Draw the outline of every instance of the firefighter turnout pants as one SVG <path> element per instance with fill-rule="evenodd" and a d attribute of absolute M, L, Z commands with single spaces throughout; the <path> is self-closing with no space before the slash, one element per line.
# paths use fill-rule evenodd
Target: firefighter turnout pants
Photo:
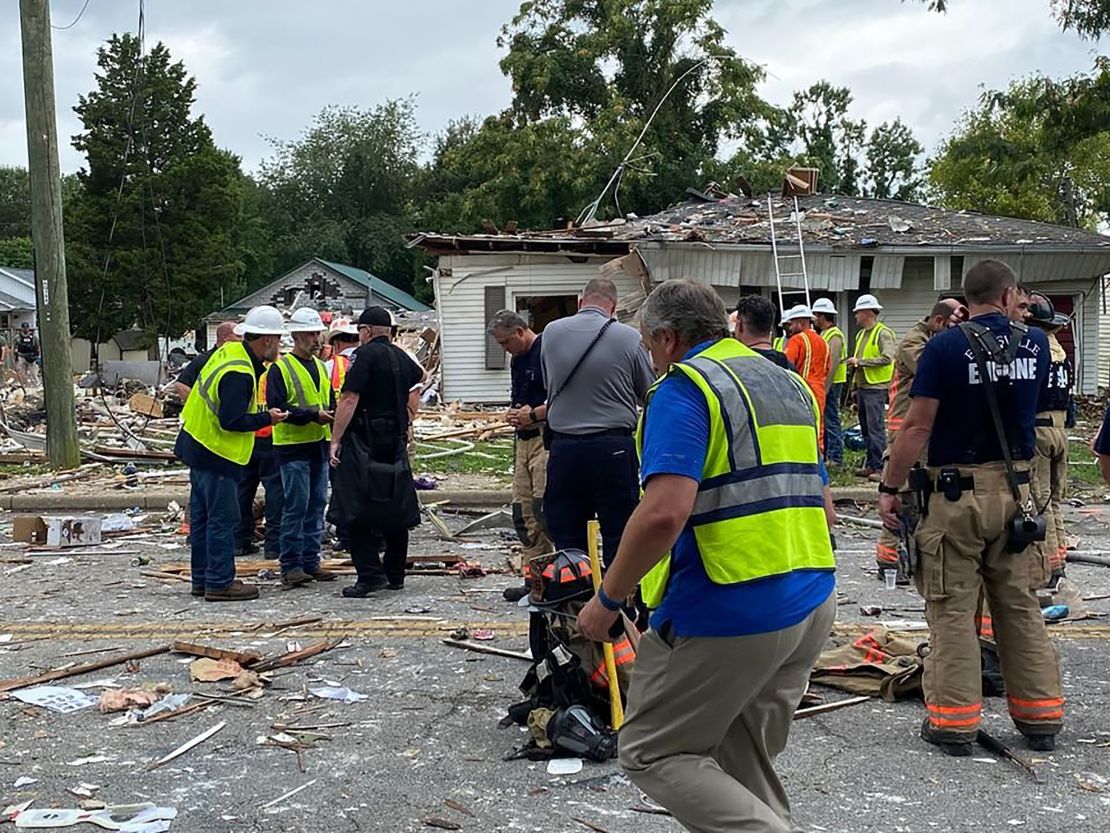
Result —
<path fill-rule="evenodd" d="M 1037 425 L 1036 430 L 1036 442 L 1031 481 L 1032 494 L 1038 510 L 1044 514 L 1046 522 L 1046 540 L 1033 545 L 1041 559 L 1044 573 L 1043 577 L 1037 577 L 1035 588 L 1044 587 L 1053 576 L 1063 574 L 1066 561 L 1067 543 L 1062 514 L 1062 503 L 1066 496 L 1068 455 L 1067 431 L 1065 427 L 1066 411 L 1053 411 L 1039 414 L 1038 421 L 1051 420 L 1051 425 Z"/>
<path fill-rule="evenodd" d="M 512 483 L 513 503 L 512 507 L 514 524 L 519 539 L 523 547 L 523 557 L 525 566 L 534 557 L 552 552 L 553 548 L 547 533 L 543 512 L 543 502 L 547 476 L 547 452 L 544 448 L 542 434 L 537 431 L 537 435 L 524 438 L 517 436 L 515 440 L 514 474 Z"/>
<path fill-rule="evenodd" d="M 960 477 L 973 477 L 974 485 L 953 502 L 935 491 L 930 498 L 928 516 L 922 520 L 916 535 L 920 561 L 915 577 L 918 590 L 925 600 L 931 650 L 926 659 L 923 684 L 931 727 L 958 740 L 974 739 L 981 723 L 981 664 L 976 619 L 981 613 L 981 594 L 989 604 L 996 643 L 1005 682 L 1009 712 L 1016 726 L 1026 735 L 1056 734 L 1063 724 L 1064 704 L 1058 658 L 1050 641 L 1034 591 L 1032 577 L 1041 570 L 1032 546 L 1020 553 L 1008 552 L 1007 522 L 1018 512 L 1002 462 L 960 467 Z M 1028 499 L 1028 486 L 1021 485 L 1022 500 Z M 929 469 L 934 479 L 939 471 Z"/>

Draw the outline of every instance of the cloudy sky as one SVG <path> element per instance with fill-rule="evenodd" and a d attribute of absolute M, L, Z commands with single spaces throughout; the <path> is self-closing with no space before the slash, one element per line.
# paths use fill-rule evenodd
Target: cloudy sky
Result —
<path fill-rule="evenodd" d="M 497 32 L 520 5 L 512 0 L 146 0 L 147 42 L 163 41 L 198 80 L 197 109 L 205 114 L 218 144 L 239 154 L 251 170 L 270 152 L 266 137 L 294 138 L 323 106 L 331 104 L 370 106 L 389 98 L 416 94 L 421 128 L 433 134 L 451 119 L 467 114 L 485 115 L 503 108 L 510 99 L 509 85 L 498 69 Z M 951 0 L 948 15 L 933 15 L 913 0 L 719 0 L 714 10 L 738 53 L 764 66 L 769 75 L 762 92 L 772 101 L 785 104 L 793 90 L 823 78 L 854 91 L 854 115 L 875 124 L 901 115 L 929 150 L 948 133 L 962 110 L 973 105 L 982 87 L 997 88 L 1015 77 L 1039 71 L 1056 76 L 1090 69 L 1097 46 L 1060 31 L 1048 11 L 1049 0 Z M 93 0 L 75 27 L 53 34 L 62 170 L 75 171 L 83 162 L 68 141 L 79 125 L 71 110 L 79 95 L 93 89 L 97 47 L 113 32 L 135 31 L 139 0 Z M 26 165 L 17 3 L 7 0 L 0 12 L 0 76 L 10 79 L 0 86 L 0 164 Z M 55 26 L 72 22 L 85 0 L 50 0 Z"/>

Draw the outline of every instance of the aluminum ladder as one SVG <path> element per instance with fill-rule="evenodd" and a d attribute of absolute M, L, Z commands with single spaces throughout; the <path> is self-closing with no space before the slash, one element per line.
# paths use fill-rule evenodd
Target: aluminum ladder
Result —
<path fill-rule="evenodd" d="M 783 299 L 783 280 L 801 276 L 805 293 L 805 300 L 807 307 L 811 304 L 801 222 L 801 216 L 797 196 L 793 198 L 793 215 L 798 253 L 780 255 L 774 215 L 773 197 L 769 193 L 767 200 L 773 258 L 775 270 L 777 291 L 781 317 L 786 312 Z M 792 271 L 783 264 L 789 263 L 793 268 L 795 260 L 798 262 L 797 267 L 801 271 Z M 788 239 L 783 243 L 795 242 Z"/>

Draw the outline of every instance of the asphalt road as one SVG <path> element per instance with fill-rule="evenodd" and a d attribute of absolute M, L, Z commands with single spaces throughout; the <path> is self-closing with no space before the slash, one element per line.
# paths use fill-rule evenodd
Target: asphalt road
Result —
<path fill-rule="evenodd" d="M 339 598 L 341 582 L 288 591 L 267 580 L 258 602 L 216 605 L 189 597 L 188 584 L 143 577 L 124 554 L 89 556 L 69 552 L 35 558 L 30 566 L 0 562 L 5 601 L 0 621 L 0 679 L 186 639 L 271 655 L 327 637 L 345 637 L 344 645 L 278 674 L 262 698 L 243 708 L 223 705 L 151 725 L 116 727 L 94 708 L 66 714 L 30 709 L 13 699 L 0 703 L 0 805 L 33 799 L 35 807 L 74 807 L 79 799 L 66 791 L 84 783 L 98 786 L 93 795 L 112 804 L 150 801 L 178 808 L 172 830 L 205 833 L 282 830 L 291 833 L 428 830 L 425 820 L 444 820 L 469 831 L 584 831 L 588 824 L 609 832 L 678 830 L 672 819 L 632 811 L 644 802 L 615 764 L 588 764 L 576 776 L 548 776 L 544 764 L 501 759 L 526 738 L 521 730 L 496 727 L 507 706 L 516 700 L 525 663 L 448 648 L 440 640 L 461 624 L 493 631 L 492 646 L 524 650 L 524 615 L 499 597 L 510 578 L 410 577 L 405 592 L 364 601 Z M 1110 628 L 1089 622 L 1053 628 L 1064 669 L 1069 718 L 1057 753 L 1040 757 L 1044 784 L 984 752 L 963 761 L 945 757 L 916 738 L 924 710 L 919 702 L 869 703 L 797 723 L 781 765 L 799 824 L 807 830 L 870 833 L 933 831 L 1107 831 L 1110 817 Z M 858 614 L 861 603 L 907 608 L 898 618 L 921 622 L 920 599 L 909 589 L 887 590 L 869 573 L 875 532 L 845 527 L 840 532 L 840 623 L 871 622 Z M 166 682 L 174 691 L 219 692 L 226 684 L 190 683 L 188 667 L 174 654 L 144 658 L 132 672 L 120 666 L 62 681 L 59 686 L 107 680 L 126 687 Z M 414 552 L 429 555 L 455 553 L 500 567 L 509 543 L 495 530 L 467 540 L 491 548 L 462 550 L 460 542 L 437 540 L 426 523 L 416 536 Z M 276 733 L 274 724 L 331 725 L 304 755 L 303 773 L 293 752 L 257 742 Z M 1106 548 L 1110 508 L 1099 506 L 1068 512 L 1085 550 Z M 154 568 L 188 558 L 181 536 L 168 534 L 118 543 L 154 559 Z M 1110 568 L 1071 566 L 1068 571 L 1088 595 L 1110 594 Z M 368 695 L 359 703 L 318 700 L 306 691 L 326 680 Z M 224 720 L 226 727 L 196 748 L 150 773 L 148 764 Z M 1001 700 L 990 700 L 985 726 L 1005 741 L 1018 741 Z M 317 615 L 323 621 L 275 633 L 276 624 Z M 307 783 L 312 785 L 268 809 L 262 806 Z M 24 547 L 0 548 L 0 559 L 18 559 Z M 72 658 L 63 654 L 106 648 L 120 649 Z M 1097 601 L 1091 610 L 1110 614 L 1110 601 Z M 822 690 L 830 701 L 848 695 Z M 20 776 L 38 780 L 16 788 Z"/>

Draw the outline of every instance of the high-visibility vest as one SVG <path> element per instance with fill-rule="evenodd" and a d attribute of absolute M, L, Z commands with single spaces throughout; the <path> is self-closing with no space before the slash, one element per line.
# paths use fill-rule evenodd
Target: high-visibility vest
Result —
<path fill-rule="evenodd" d="M 802 570 L 832 570 L 836 568 L 825 515 L 818 451 L 818 404 L 801 377 L 784 371 L 733 339 L 722 339 L 691 359 L 672 365 L 667 375 L 652 386 L 637 431 L 637 448 L 642 455 L 644 425 L 651 413 L 651 399 L 659 384 L 672 374 L 684 374 L 706 398 L 710 417 L 709 444 L 694 506 L 686 527 L 692 530 L 707 578 L 717 585 L 734 585 Z M 669 578 L 669 554 L 646 575 L 640 585 L 646 605 L 654 609 L 662 601 Z"/>
<path fill-rule="evenodd" d="M 877 322 L 870 331 L 862 330 L 857 334 L 853 356 L 864 359 L 880 358 L 879 337 L 882 331 L 889 330 L 893 335 L 893 331 L 881 322 Z M 859 367 L 867 384 L 881 384 L 890 382 L 894 372 L 893 360 L 889 363 L 884 365 L 869 367 Z M 862 355 L 860 351 L 861 341 L 865 335 L 869 335 L 867 341 L 864 345 Z"/>
<path fill-rule="evenodd" d="M 840 360 L 835 372 L 833 382 L 834 384 L 845 383 L 847 380 L 847 366 L 845 362 L 847 355 L 846 339 L 843 333 L 838 327 L 834 325 L 826 329 L 821 334 L 826 343 L 831 343 L 831 339 L 835 337 L 839 337 L 841 342 L 840 353 Z"/>
<path fill-rule="evenodd" d="M 268 373 L 268 369 L 272 363 L 265 363 L 266 371 L 259 377 L 256 398 L 256 411 L 261 412 L 267 410 L 266 388 Z M 256 438 L 265 439 L 272 437 L 273 431 L 273 425 L 269 424 L 262 427 L 255 432 Z"/>
<path fill-rule="evenodd" d="M 332 359 L 331 378 L 332 389 L 337 393 L 341 391 L 350 365 L 350 358 L 338 353 L 333 355 Z"/>
<path fill-rule="evenodd" d="M 250 459 L 255 440 L 254 432 L 225 431 L 219 423 L 219 384 L 228 373 L 240 373 L 250 376 L 252 383 L 252 399 L 247 410 L 253 413 L 257 404 L 257 389 L 255 383 L 255 369 L 246 346 L 240 342 L 227 342 L 213 353 L 200 372 L 196 385 L 192 388 L 182 412 L 184 423 L 183 429 L 195 440 L 214 454 L 239 465 L 245 465 Z"/>
<path fill-rule="evenodd" d="M 785 335 L 781 335 L 773 340 L 772 345 L 772 349 L 779 352 L 784 352 L 785 345 L 787 338 Z"/>
<path fill-rule="evenodd" d="M 285 355 L 276 363 L 285 385 L 288 401 L 292 408 L 307 408 L 316 407 L 325 411 L 330 403 L 332 390 L 326 369 L 318 358 L 313 357 L 317 372 L 317 381 L 313 382 L 312 378 L 304 364 L 292 355 Z M 274 426 L 274 446 L 314 443 L 331 437 L 329 426 L 314 421 L 304 425 L 293 425 L 286 421 Z"/>

